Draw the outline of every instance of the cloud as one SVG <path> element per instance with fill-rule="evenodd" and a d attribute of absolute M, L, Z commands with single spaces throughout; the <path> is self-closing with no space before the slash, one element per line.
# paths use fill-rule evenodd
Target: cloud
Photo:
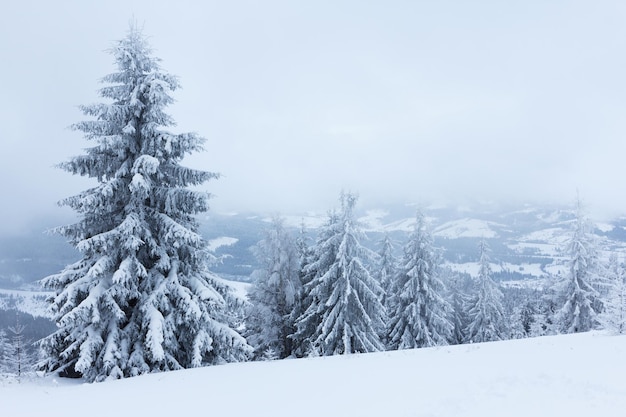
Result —
<path fill-rule="evenodd" d="M 624 154 L 626 82 L 622 73 L 626 57 L 619 53 L 626 31 L 622 23 L 626 13 L 621 1 L 599 1 L 591 11 L 584 3 L 549 3 L 533 1 L 516 4 L 481 2 L 447 4 L 393 1 L 384 5 L 353 1 L 304 3 L 274 1 L 234 3 L 183 2 L 174 9 L 168 2 L 112 1 L 104 3 L 64 2 L 11 3 L 0 19 L 0 45 L 5 63 L 3 101 L 0 105 L 0 134 L 4 155 L 0 170 L 3 194 L 10 196 L 0 214 L 9 224 L 54 212 L 54 201 L 77 192 L 89 183 L 50 168 L 90 145 L 66 127 L 84 118 L 75 106 L 98 101 L 99 78 L 113 70 L 112 57 L 105 52 L 113 40 L 123 37 L 132 14 L 143 24 L 164 69 L 180 76 L 183 87 L 170 110 L 177 123 L 176 131 L 197 131 L 208 139 L 206 152 L 189 157 L 186 163 L 225 175 L 205 188 L 216 195 L 212 206 L 218 210 L 259 210 L 278 211 L 322 209 L 333 205 L 341 188 L 359 191 L 362 201 L 423 200 L 445 196 L 499 200 L 556 200 L 569 202 L 578 186 L 591 205 L 617 213 L 626 203 L 620 188 L 626 169 L 620 158 Z"/>

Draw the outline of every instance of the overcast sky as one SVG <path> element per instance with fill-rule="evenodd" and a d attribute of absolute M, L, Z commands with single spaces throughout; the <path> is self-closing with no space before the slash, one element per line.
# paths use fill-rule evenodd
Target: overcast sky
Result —
<path fill-rule="evenodd" d="M 91 145 L 67 126 L 85 118 L 76 106 L 101 101 L 97 93 L 100 78 L 115 70 L 112 56 L 105 50 L 125 35 L 133 15 L 142 26 L 165 70 L 180 77 L 182 87 L 170 112 L 179 123 L 174 132 L 195 131 L 208 139 L 206 152 L 192 156 L 184 164 L 224 174 L 223 178 L 205 186 L 215 197 L 212 208 L 219 212 L 256 210 L 288 212 L 325 209 L 334 206 L 341 189 L 358 191 L 364 206 L 382 201 L 405 202 L 474 198 L 482 200 L 572 202 L 577 188 L 593 212 L 626 214 L 626 17 L 626 1 L 611 1 L 245 1 L 56 1 L 5 1 L 0 16 L 0 42 L 2 86 L 0 105 L 0 139 L 2 146 L 0 232 L 22 227 L 35 219 L 61 212 L 55 202 L 95 184 L 52 167 Z"/>

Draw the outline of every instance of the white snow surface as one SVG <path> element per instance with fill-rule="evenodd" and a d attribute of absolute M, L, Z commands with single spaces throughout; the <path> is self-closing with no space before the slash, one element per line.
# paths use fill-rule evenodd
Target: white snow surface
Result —
<path fill-rule="evenodd" d="M 50 317 L 47 310 L 49 304 L 45 303 L 47 298 L 54 294 L 53 292 L 37 291 L 28 291 L 14 290 L 0 289 L 0 308 L 8 309 L 11 308 L 15 308 L 20 311 L 27 313 L 35 317 Z"/>
<path fill-rule="evenodd" d="M 504 227 L 496 223 L 477 219 L 466 218 L 464 219 L 456 220 L 445 223 L 435 229 L 433 234 L 439 237 L 451 239 L 462 238 L 494 238 L 498 236 L 497 232 L 493 230 L 494 226 Z"/>
<path fill-rule="evenodd" d="M 383 224 L 382 220 L 389 215 L 388 211 L 384 210 L 377 209 L 375 210 L 367 210 L 365 216 L 358 218 L 359 223 L 363 226 L 364 230 L 369 231 L 378 231 L 387 230 L 386 226 Z"/>
<path fill-rule="evenodd" d="M 391 223 L 385 226 L 385 230 L 389 232 L 394 231 L 400 231 L 409 232 L 413 231 L 416 222 L 416 218 L 408 218 L 400 220 Z"/>
<path fill-rule="evenodd" d="M 243 301 L 247 301 L 248 297 L 248 293 L 250 288 L 252 284 L 244 282 L 228 280 L 218 277 L 222 282 L 230 287 L 233 291 L 235 296 Z"/>
<path fill-rule="evenodd" d="M 324 225 L 328 218 L 328 214 L 321 214 L 312 212 L 302 215 L 286 215 L 281 217 L 284 221 L 285 226 L 293 228 L 300 229 L 303 225 L 305 229 L 317 229 Z M 270 223 L 273 219 L 270 217 L 264 219 L 264 221 Z"/>
<path fill-rule="evenodd" d="M 209 251 L 214 252 L 219 248 L 223 246 L 231 246 L 238 242 L 239 239 L 231 237 L 227 237 L 223 236 L 224 237 L 220 237 L 213 239 L 209 240 L 207 244 L 207 247 Z"/>
<path fill-rule="evenodd" d="M 601 223 L 596 223 L 596 227 L 601 231 L 607 233 L 605 232 L 610 232 L 614 230 L 615 228 L 615 226 L 611 224 L 607 223 L 605 223 L 599 222 Z"/>
<path fill-rule="evenodd" d="M 371 416 L 433 416 L 444 417 L 481 416 L 533 417 L 544 416 L 623 416 L 626 409 L 626 384 L 624 380 L 626 369 L 626 336 L 611 336 L 597 332 L 500 342 L 332 357 L 232 364 L 143 376 L 118 381 L 90 384 L 50 377 L 16 383 L 0 382 L 0 401 L 3 416 L 83 416 L 139 415 L 154 416 L 215 415 L 268 417 Z"/>

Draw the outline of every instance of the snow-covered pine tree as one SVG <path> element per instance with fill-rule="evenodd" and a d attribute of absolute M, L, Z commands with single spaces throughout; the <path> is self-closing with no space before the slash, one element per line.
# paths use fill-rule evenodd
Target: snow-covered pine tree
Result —
<path fill-rule="evenodd" d="M 377 268 L 374 275 L 382 289 L 381 298 L 381 304 L 385 307 L 385 311 L 390 311 L 390 293 L 391 295 L 393 281 L 397 272 L 398 265 L 398 261 L 394 255 L 394 246 L 389 234 L 385 233 L 383 239 L 379 242 L 380 246 L 380 249 L 378 253 Z M 385 327 L 381 329 L 380 339 L 386 346 L 388 343 L 387 336 L 387 329 L 385 324 Z"/>
<path fill-rule="evenodd" d="M 10 372 L 8 370 L 7 356 L 9 349 L 9 342 L 6 333 L 4 329 L 0 329 L 0 375 Z"/>
<path fill-rule="evenodd" d="M 507 327 L 509 331 L 507 339 L 520 339 L 528 336 L 526 329 L 530 330 L 530 325 L 529 320 L 532 319 L 532 312 L 528 310 L 528 305 L 515 305 L 509 312 L 505 307 L 505 315 L 508 316 L 508 322 Z"/>
<path fill-rule="evenodd" d="M 556 291 L 557 303 L 560 307 L 555 316 L 560 333 L 573 333 L 589 331 L 598 326 L 598 315 L 603 309 L 603 304 L 597 289 L 593 286 L 599 281 L 598 276 L 599 269 L 597 245 L 595 238 L 592 232 L 594 226 L 585 214 L 579 197 L 576 202 L 576 215 L 571 236 L 568 241 L 566 250 L 569 258 L 569 272 L 557 285 Z"/>
<path fill-rule="evenodd" d="M 24 373 L 30 371 L 32 366 L 33 366 L 32 355 L 27 348 L 27 343 L 24 337 L 24 330 L 27 327 L 19 322 L 19 315 L 16 315 L 16 324 L 8 327 L 9 342 L 6 346 L 4 354 L 7 371 L 15 376 L 19 383 Z"/>
<path fill-rule="evenodd" d="M 378 255 L 377 270 L 375 276 L 379 283 L 383 291 L 381 301 L 382 304 L 387 307 L 387 303 L 388 295 L 391 291 L 391 287 L 398 267 L 398 261 L 394 255 L 394 246 L 389 234 L 385 233 L 384 237 L 380 242 L 380 248 Z"/>
<path fill-rule="evenodd" d="M 521 337 L 528 337 L 532 336 L 532 330 L 535 323 L 535 319 L 537 312 L 534 307 L 533 303 L 530 301 L 526 301 L 523 305 L 519 307 L 518 314 L 518 318 L 520 327 L 522 332 Z"/>
<path fill-rule="evenodd" d="M 557 286 L 556 283 L 560 278 L 551 274 L 546 277 L 542 286 L 531 291 L 529 300 L 530 306 L 534 312 L 532 318 L 529 320 L 530 324 L 530 331 L 528 336 L 533 337 L 558 334 L 558 330 L 555 321 L 555 313 L 557 308 L 555 290 Z"/>
<path fill-rule="evenodd" d="M 607 270 L 608 280 L 610 285 L 608 291 L 604 304 L 605 308 L 600 317 L 600 321 L 603 327 L 613 333 L 618 334 L 626 334 L 626 272 L 624 264 L 620 262 L 616 253 L 610 254 L 609 263 Z"/>
<path fill-rule="evenodd" d="M 299 261 L 299 267 L 301 271 L 307 263 L 312 253 L 309 242 L 310 242 L 310 238 L 308 235 L 304 221 L 302 219 L 300 226 L 295 242 L 296 249 Z"/>
<path fill-rule="evenodd" d="M 390 303 L 388 330 L 389 349 L 406 349 L 447 344 L 451 337 L 454 325 L 450 322 L 450 315 L 452 308 L 444 298 L 445 287 L 439 276 L 440 268 L 440 255 L 434 246 L 432 236 L 427 229 L 423 214 L 418 211 L 415 225 L 404 248 L 404 254 L 397 274 L 393 282 L 390 297 Z"/>
<path fill-rule="evenodd" d="M 452 309 L 450 316 L 450 320 L 453 326 L 451 336 L 449 342 L 454 345 L 465 343 L 466 339 L 465 332 L 467 325 L 467 307 L 469 300 L 467 295 L 469 286 L 471 288 L 471 277 L 465 273 L 463 278 L 459 274 L 448 269 L 444 272 L 447 277 L 446 282 L 449 282 L 448 289 L 448 299 Z"/>
<path fill-rule="evenodd" d="M 276 358 L 281 359 L 292 355 L 292 340 L 288 337 L 295 332 L 295 327 L 291 313 L 295 305 L 297 296 L 301 288 L 300 275 L 300 261 L 294 239 L 285 228 L 283 219 L 275 217 L 269 229 L 265 233 L 265 238 L 256 245 L 254 253 L 262 267 L 252 273 L 254 283 L 248 293 L 250 303 L 246 316 L 246 334 L 248 342 L 255 348 L 255 358 L 267 357 L 266 353 L 271 351 Z"/>
<path fill-rule="evenodd" d="M 469 305 L 468 315 L 469 323 L 466 330 L 466 336 L 468 341 L 473 343 L 504 340 L 506 337 L 507 332 L 503 306 L 502 305 L 503 295 L 498 285 L 492 280 L 492 272 L 488 253 L 490 249 L 486 241 L 482 240 L 479 244 L 479 267 L 478 276 L 475 285 L 475 294 L 472 298 Z"/>
<path fill-rule="evenodd" d="M 306 296 L 307 309 L 297 322 L 298 331 L 294 338 L 302 345 L 310 344 L 309 354 L 331 355 L 378 351 L 382 350 L 383 346 L 378 335 L 384 324 L 385 312 L 380 300 L 381 288 L 368 270 L 366 264 L 373 254 L 360 244 L 363 234 L 354 216 L 354 209 L 357 199 L 355 195 L 347 193 L 341 193 L 341 209 L 339 213 L 331 213 L 329 220 L 319 235 L 311 261 L 305 266 L 305 272 L 311 276 L 311 281 L 307 283 Z"/>
<path fill-rule="evenodd" d="M 300 260 L 300 275 L 301 286 L 291 317 L 296 326 L 296 331 L 289 337 L 293 342 L 293 353 L 295 357 L 317 356 L 319 353 L 313 343 L 317 327 L 320 320 L 319 314 L 308 311 L 315 300 L 311 293 L 312 289 L 311 283 L 321 269 L 328 268 L 332 259 L 328 256 L 323 261 L 317 258 L 316 245 L 308 245 L 309 239 L 303 222 L 296 243 Z M 317 242 L 328 240 L 334 231 L 333 224 L 338 223 L 336 211 L 330 211 L 326 222 L 318 235 Z"/>
<path fill-rule="evenodd" d="M 95 119 L 78 123 L 72 127 L 84 133 L 86 138 L 97 143 L 83 154 L 59 165 L 68 172 L 96 179 L 98 185 L 59 203 L 77 211 L 81 217 L 78 223 L 56 229 L 80 251 L 82 258 L 59 273 L 43 279 L 44 286 L 57 291 L 50 307 L 59 329 L 40 343 L 47 358 L 42 364 L 43 369 L 69 376 L 81 376 L 90 381 L 127 377 L 152 372 L 178 369 L 246 359 L 250 349 L 245 339 L 230 327 L 229 288 L 207 269 L 207 251 L 194 215 L 208 210 L 208 193 L 187 189 L 218 177 L 218 174 L 187 168 L 179 164 L 185 155 L 202 149 L 204 139 L 192 133 L 174 134 L 163 129 L 174 124 L 174 120 L 163 110 L 174 101 L 170 94 L 180 86 L 177 78 L 162 71 L 144 37 L 137 28 L 131 27 L 129 34 L 111 49 L 119 71 L 104 77 L 100 95 L 111 102 L 81 107 L 84 114 Z"/>

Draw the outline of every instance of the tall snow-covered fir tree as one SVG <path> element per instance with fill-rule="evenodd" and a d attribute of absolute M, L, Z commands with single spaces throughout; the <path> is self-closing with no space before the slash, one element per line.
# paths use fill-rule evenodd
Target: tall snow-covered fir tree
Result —
<path fill-rule="evenodd" d="M 305 266 L 305 272 L 311 278 L 305 287 L 307 309 L 296 323 L 298 330 L 294 337 L 298 344 L 307 347 L 309 355 L 329 355 L 379 351 L 384 348 L 379 336 L 385 320 L 385 312 L 380 300 L 381 287 L 371 275 L 366 263 L 372 256 L 369 250 L 360 244 L 363 234 L 354 216 L 354 209 L 357 199 L 354 195 L 341 193 L 341 210 L 337 213 L 331 213 L 328 221 L 319 234 L 310 262 Z"/>
<path fill-rule="evenodd" d="M 445 287 L 439 276 L 440 257 L 433 243 L 432 235 L 427 229 L 423 214 L 418 212 L 414 228 L 404 248 L 404 255 L 398 272 L 391 286 L 388 332 L 388 341 L 390 349 L 406 349 L 447 344 L 451 338 L 453 326 L 449 318 L 452 308 L 443 296 Z"/>
<path fill-rule="evenodd" d="M 131 27 L 129 34 L 110 49 L 119 70 L 104 77 L 100 95 L 111 102 L 80 107 L 83 113 L 94 119 L 77 123 L 72 127 L 96 144 L 83 155 L 74 157 L 59 166 L 68 172 L 96 179 L 96 186 L 64 200 L 60 204 L 71 207 L 81 216 L 78 223 L 56 229 L 78 249 L 82 258 L 59 273 L 43 279 L 44 286 L 57 292 L 50 307 L 59 329 L 40 343 L 47 358 L 41 365 L 43 369 L 70 376 L 81 376 L 90 381 L 127 377 L 157 371 L 173 370 L 245 359 L 251 350 L 244 338 L 231 328 L 228 306 L 231 295 L 227 286 L 207 269 L 208 254 L 194 215 L 207 211 L 209 194 L 188 189 L 219 175 L 179 165 L 185 155 L 201 150 L 204 139 L 192 133 L 174 134 L 163 129 L 174 125 L 174 121 L 164 110 L 173 100 L 170 94 L 180 86 L 177 78 L 162 71 L 144 37 L 138 29 Z"/>
<path fill-rule="evenodd" d="M 294 239 L 285 228 L 282 219 L 274 218 L 270 227 L 265 233 L 265 238 L 258 243 L 254 249 L 255 255 L 260 264 L 261 268 L 253 272 L 254 282 L 248 294 L 250 304 L 246 316 L 246 336 L 248 341 L 255 349 L 255 358 L 261 358 L 274 356 L 279 359 L 286 358 L 292 354 L 292 340 L 289 336 L 295 332 L 294 318 L 290 314 L 294 308 L 301 288 L 300 275 L 300 261 Z"/>
<path fill-rule="evenodd" d="M 498 284 L 495 283 L 492 278 L 492 272 L 488 253 L 490 249 L 486 241 L 482 240 L 479 244 L 479 267 L 478 276 L 475 285 L 475 293 L 469 303 L 468 316 L 469 323 L 465 332 L 467 341 L 475 343 L 482 342 L 495 341 L 507 339 L 506 321 L 502 304 L 503 296 Z"/>
<path fill-rule="evenodd" d="M 556 292 L 558 310 L 556 316 L 557 325 L 561 333 L 573 333 L 589 331 L 598 326 L 598 314 L 602 312 L 603 304 L 597 289 L 593 287 L 598 281 L 600 266 L 598 260 L 597 244 L 592 231 L 594 226 L 585 214 L 581 201 L 577 198 L 576 207 L 576 217 L 574 222 L 571 236 L 568 241 L 566 250 L 569 260 L 569 271 L 557 285 Z"/>

